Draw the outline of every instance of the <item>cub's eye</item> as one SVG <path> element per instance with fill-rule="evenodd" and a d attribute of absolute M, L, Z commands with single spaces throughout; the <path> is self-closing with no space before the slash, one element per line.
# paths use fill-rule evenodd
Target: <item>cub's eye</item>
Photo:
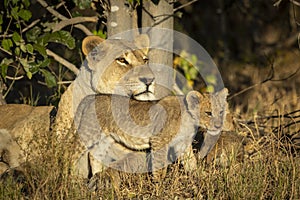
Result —
<path fill-rule="evenodd" d="M 221 110 L 219 114 L 222 115 L 224 114 L 224 110 Z"/>
<path fill-rule="evenodd" d="M 125 58 L 121 57 L 117 58 L 116 57 L 116 61 L 121 65 L 128 65 L 129 64 Z"/>
<path fill-rule="evenodd" d="M 211 116 L 212 116 L 212 112 L 206 111 L 208 112 L 205 112 L 206 115 Z"/>

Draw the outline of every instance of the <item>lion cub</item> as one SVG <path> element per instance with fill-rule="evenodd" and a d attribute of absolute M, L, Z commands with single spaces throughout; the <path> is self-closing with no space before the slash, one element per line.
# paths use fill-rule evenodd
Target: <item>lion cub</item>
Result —
<path fill-rule="evenodd" d="M 211 133 L 218 136 L 222 129 L 227 110 L 227 104 L 226 99 L 228 92 L 226 88 L 219 92 L 212 94 L 201 94 L 195 91 L 191 91 L 185 96 L 168 96 L 158 101 L 137 101 L 124 96 L 114 95 L 92 95 L 85 98 L 78 107 L 75 120 L 75 126 L 80 139 L 85 148 L 84 152 L 78 160 L 77 168 L 91 170 L 93 174 L 100 171 L 102 166 L 111 167 L 120 170 L 130 172 L 140 172 L 155 171 L 162 168 L 175 161 L 178 157 L 187 152 L 199 127 L 205 128 Z M 89 162 L 81 161 L 85 157 L 86 151 L 90 155 Z M 83 166 L 88 163 L 92 166 Z M 186 163 L 188 166 L 192 163 Z"/>

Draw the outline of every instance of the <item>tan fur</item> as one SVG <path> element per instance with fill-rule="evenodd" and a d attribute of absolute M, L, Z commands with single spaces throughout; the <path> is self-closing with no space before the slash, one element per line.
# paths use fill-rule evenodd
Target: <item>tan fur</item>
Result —
<path fill-rule="evenodd" d="M 39 142 L 45 138 L 49 133 L 50 121 L 50 113 L 53 107 L 47 106 L 33 107 L 33 106 L 17 104 L 8 104 L 4 105 L 0 105 L 0 170 L 0 174 L 9 169 L 17 167 L 24 162 L 35 158 L 35 156 L 40 156 L 38 151 L 35 150 L 39 149 L 41 144 Z"/>

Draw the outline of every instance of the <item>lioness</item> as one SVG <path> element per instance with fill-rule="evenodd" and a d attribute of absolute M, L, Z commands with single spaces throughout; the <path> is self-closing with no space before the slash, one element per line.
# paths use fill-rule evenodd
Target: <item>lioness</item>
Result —
<path fill-rule="evenodd" d="M 143 102 L 134 100 L 127 97 L 115 95 L 92 95 L 87 97 L 83 100 L 78 108 L 75 121 L 79 138 L 85 147 L 81 157 L 78 161 L 80 170 L 85 170 L 84 174 L 95 174 L 99 171 L 101 164 L 123 171 L 134 172 L 139 172 L 154 171 L 161 168 L 174 161 L 190 147 L 194 136 L 197 132 L 198 126 L 207 129 L 209 134 L 217 137 L 222 129 L 227 110 L 227 105 L 226 98 L 228 93 L 226 88 L 214 94 L 201 94 L 195 91 L 191 91 L 185 96 L 168 96 L 158 101 L 147 101 Z M 186 163 L 188 169 L 192 164 L 188 160 Z M 87 160 L 86 153 L 89 152 L 89 160 Z M 206 142 L 209 140 L 210 136 L 208 136 Z"/>
<path fill-rule="evenodd" d="M 155 81 L 153 73 L 147 64 L 148 60 L 147 56 L 149 43 L 149 39 L 147 35 L 142 34 L 136 38 L 134 42 L 130 42 L 123 40 L 111 39 L 105 40 L 97 36 L 89 36 L 84 39 L 82 43 L 82 51 L 86 57 L 86 61 L 81 68 L 77 77 L 62 96 L 58 108 L 58 112 L 56 118 L 56 128 L 59 133 L 67 132 L 71 127 L 74 117 L 74 115 L 81 100 L 88 95 L 96 94 L 100 93 L 105 94 L 119 94 L 125 96 L 132 97 L 138 100 L 155 100 Z"/>

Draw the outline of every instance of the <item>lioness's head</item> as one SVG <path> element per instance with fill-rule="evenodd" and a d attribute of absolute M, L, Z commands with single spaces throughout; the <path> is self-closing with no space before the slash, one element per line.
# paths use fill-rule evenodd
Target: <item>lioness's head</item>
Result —
<path fill-rule="evenodd" d="M 148 58 L 147 56 L 149 44 L 149 39 L 147 35 L 142 34 L 135 39 L 134 42 L 130 42 L 123 40 L 111 39 L 105 40 L 97 36 L 89 36 L 84 39 L 82 45 L 82 50 L 87 58 L 87 67 L 91 72 L 91 84 L 92 88 L 96 93 L 117 94 L 132 97 L 138 100 L 154 100 L 155 98 L 154 94 L 155 84 L 154 76 L 148 64 Z"/>

